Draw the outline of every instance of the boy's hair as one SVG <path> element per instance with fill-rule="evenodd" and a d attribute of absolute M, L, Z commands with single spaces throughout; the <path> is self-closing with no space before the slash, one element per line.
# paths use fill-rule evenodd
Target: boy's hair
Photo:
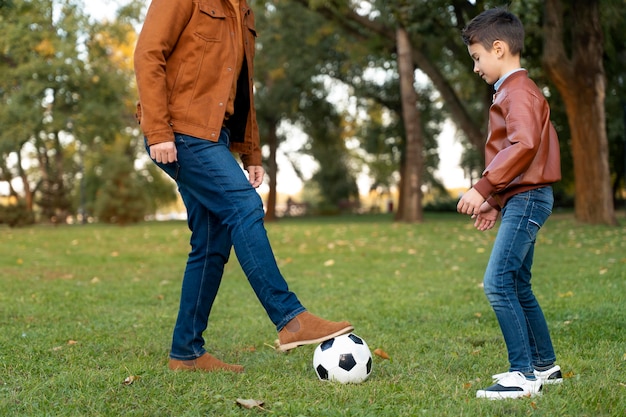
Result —
<path fill-rule="evenodd" d="M 524 29 L 523 25 L 517 16 L 503 8 L 494 8 L 483 12 L 471 20 L 462 31 L 462 36 L 464 43 L 468 46 L 479 42 L 488 51 L 492 50 L 493 42 L 499 40 L 507 43 L 512 54 L 517 55 L 522 53 L 524 41 Z"/>

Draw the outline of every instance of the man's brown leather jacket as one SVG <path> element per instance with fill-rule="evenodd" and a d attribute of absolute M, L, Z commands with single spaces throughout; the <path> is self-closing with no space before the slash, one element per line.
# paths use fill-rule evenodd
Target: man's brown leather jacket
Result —
<path fill-rule="evenodd" d="M 240 0 L 245 58 L 237 84 L 234 115 L 227 117 L 226 108 L 234 79 L 237 48 L 232 35 L 236 30 L 235 11 L 228 0 L 153 0 L 150 6 L 136 46 L 134 61 L 139 97 L 137 116 L 149 145 L 170 141 L 174 141 L 174 132 L 217 142 L 223 125 L 231 130 L 231 150 L 239 152 L 244 166 L 261 165 L 261 155 L 253 94 L 253 63 L 256 35 L 253 12 L 244 0 Z"/>
<path fill-rule="evenodd" d="M 501 209 L 510 197 L 521 192 L 549 185 L 561 179 L 560 151 L 557 134 L 550 120 L 550 108 L 544 96 L 534 82 L 529 78 L 526 69 L 514 73 L 506 78 L 494 96 L 494 100 L 489 111 L 489 132 L 485 148 L 485 156 L 486 168 L 481 179 L 473 186 L 494 207 Z"/>

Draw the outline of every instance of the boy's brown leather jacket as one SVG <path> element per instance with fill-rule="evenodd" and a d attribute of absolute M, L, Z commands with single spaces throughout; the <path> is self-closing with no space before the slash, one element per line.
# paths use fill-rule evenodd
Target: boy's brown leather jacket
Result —
<path fill-rule="evenodd" d="M 501 209 L 510 197 L 521 192 L 549 185 L 561 179 L 560 152 L 557 134 L 550 120 L 550 108 L 545 98 L 534 82 L 528 76 L 527 71 L 520 70 L 506 78 L 494 96 L 494 100 L 489 111 L 489 132 L 485 148 L 485 156 L 486 168 L 481 179 L 473 186 L 494 207 Z"/>
<path fill-rule="evenodd" d="M 217 142 L 223 125 L 231 130 L 231 150 L 239 152 L 244 166 L 261 165 L 261 155 L 253 94 L 253 63 L 256 33 L 253 14 L 245 0 L 239 0 L 242 12 L 245 59 L 237 84 L 234 114 L 226 119 L 225 111 L 235 74 L 236 50 L 233 33 L 236 29 L 235 11 L 228 0 L 152 0 L 136 46 L 134 61 L 139 97 L 137 116 L 149 145 L 174 140 L 174 132 Z"/>

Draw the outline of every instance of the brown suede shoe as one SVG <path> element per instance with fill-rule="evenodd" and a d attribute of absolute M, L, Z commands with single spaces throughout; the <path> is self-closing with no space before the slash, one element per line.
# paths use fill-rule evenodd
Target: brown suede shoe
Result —
<path fill-rule="evenodd" d="M 244 372 L 244 367 L 240 365 L 234 365 L 225 363 L 214 357 L 208 353 L 205 354 L 194 360 L 182 360 L 170 359 L 168 366 L 170 370 L 185 370 L 192 371 L 199 370 L 208 372 L 219 371 L 227 371 L 239 373 Z"/>
<path fill-rule="evenodd" d="M 305 311 L 294 318 L 279 332 L 279 341 L 278 350 L 285 352 L 300 346 L 310 344 L 316 344 L 343 334 L 351 332 L 354 328 L 348 321 L 334 322 L 325 320 Z"/>

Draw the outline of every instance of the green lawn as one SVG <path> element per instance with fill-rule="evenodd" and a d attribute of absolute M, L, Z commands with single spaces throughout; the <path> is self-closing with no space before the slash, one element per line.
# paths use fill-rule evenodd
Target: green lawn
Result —
<path fill-rule="evenodd" d="M 495 232 L 475 232 L 468 217 L 454 214 L 428 214 L 423 225 L 394 224 L 388 216 L 286 220 L 266 225 L 278 262 L 290 285 L 310 311 L 330 319 L 349 319 L 372 349 L 381 348 L 391 356 L 391 361 L 374 356 L 374 369 L 369 380 L 356 386 L 318 382 L 311 365 L 314 346 L 302 347 L 286 355 L 271 349 L 277 333 L 253 294 L 233 254 L 206 333 L 207 349 L 222 359 L 246 366 L 245 374 L 169 372 L 166 367 L 171 332 L 177 310 L 180 281 L 187 253 L 189 233 L 184 222 L 148 223 L 127 227 L 97 225 L 0 229 L 0 416 L 247 416 L 252 415 L 305 416 L 623 416 L 626 409 L 626 223 L 623 211 L 619 215 L 622 226 L 613 228 L 577 224 L 570 214 L 554 214 L 539 235 L 535 256 L 534 287 L 550 325 L 558 359 L 567 378 L 561 386 L 547 386 L 542 396 L 531 399 L 496 401 L 475 399 L 475 390 L 491 384 L 490 375 L 508 370 L 506 352 L 497 323 L 480 286 Z M 265 410 L 248 410 L 236 406 L 237 398 L 263 400 Z M 138 377 L 133 384 L 123 384 L 127 377 Z"/>

